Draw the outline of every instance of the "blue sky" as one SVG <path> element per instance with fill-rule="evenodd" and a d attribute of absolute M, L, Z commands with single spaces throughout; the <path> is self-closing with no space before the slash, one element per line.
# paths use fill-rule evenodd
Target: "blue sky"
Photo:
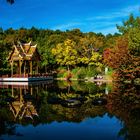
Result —
<path fill-rule="evenodd" d="M 15 4 L 11 5 L 5 2 L 7 0 L 0 0 L 0 26 L 4 29 L 6 29 L 12 27 L 12 28 L 17 29 L 21 27 L 24 27 L 29 28 L 33 26 L 39 28 L 47 29 L 51 29 L 55 30 L 58 29 L 62 30 L 78 28 L 82 31 L 85 32 L 101 32 L 104 34 L 113 33 L 117 31 L 116 26 L 116 24 L 121 24 L 123 20 L 127 19 L 130 13 L 133 13 L 135 16 L 140 15 L 140 0 L 16 0 Z"/>

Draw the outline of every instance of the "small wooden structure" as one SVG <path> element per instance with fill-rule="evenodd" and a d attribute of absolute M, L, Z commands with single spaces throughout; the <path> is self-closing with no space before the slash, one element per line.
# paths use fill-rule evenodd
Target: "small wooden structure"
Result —
<path fill-rule="evenodd" d="M 3 74 L 1 78 L 0 76 L 0 81 L 5 82 L 28 82 L 39 81 L 52 80 L 53 78 L 54 77 L 50 74 L 46 73 L 39 73 L 39 63 L 41 60 L 41 58 L 37 49 L 37 45 L 32 45 L 31 42 L 27 43 L 20 43 L 19 41 L 17 45 L 13 45 L 13 49 L 9 55 L 8 60 L 10 62 L 11 68 L 11 74 L 4 75 Z"/>
<path fill-rule="evenodd" d="M 26 77 L 26 75 L 30 74 L 30 75 L 34 74 L 38 74 L 39 68 L 40 56 L 37 49 L 37 45 L 32 45 L 31 42 L 27 43 L 21 43 L 19 41 L 17 45 L 13 45 L 13 49 L 9 55 L 8 60 L 10 62 L 11 68 L 11 77 Z M 14 73 L 14 69 L 13 71 L 14 65 L 16 68 L 16 73 Z M 14 76 L 14 75 L 18 75 L 19 76 Z"/>

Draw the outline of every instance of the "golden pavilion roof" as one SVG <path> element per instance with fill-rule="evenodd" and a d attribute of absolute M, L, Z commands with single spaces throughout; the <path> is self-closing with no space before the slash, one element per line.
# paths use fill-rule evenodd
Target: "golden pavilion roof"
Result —
<path fill-rule="evenodd" d="M 9 61 L 14 60 L 12 61 L 23 60 L 38 60 L 38 61 L 40 60 L 40 56 L 37 49 L 37 43 L 36 45 L 32 45 L 31 42 L 27 43 L 23 43 L 19 42 L 18 43 L 17 45 L 13 45 L 13 49 L 11 53 L 9 55 L 8 59 Z"/>

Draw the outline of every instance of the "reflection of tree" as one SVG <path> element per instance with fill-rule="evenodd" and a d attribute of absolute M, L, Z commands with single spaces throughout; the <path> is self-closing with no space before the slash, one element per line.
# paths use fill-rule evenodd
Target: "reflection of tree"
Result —
<path fill-rule="evenodd" d="M 16 130 L 16 123 L 20 123 L 23 125 L 31 124 L 35 125 L 38 124 L 38 120 L 35 118 L 38 118 L 38 112 L 37 112 L 35 104 L 38 100 L 38 91 L 42 92 L 43 91 L 38 88 L 45 89 L 45 87 L 44 85 L 36 86 L 17 86 L 13 85 L 8 87 L 8 86 L 4 89 L 0 89 L 1 94 L 0 97 L 1 101 L 0 115 L 0 135 L 6 134 L 11 135 L 16 135 L 20 136 L 22 135 L 18 133 L 17 135 Z"/>
<path fill-rule="evenodd" d="M 94 117 L 92 118 L 99 116 L 103 116 L 106 112 L 106 108 L 102 106 L 96 106 L 96 107 L 91 104 L 84 104 L 79 108 L 67 108 L 60 105 L 52 105 L 52 109 L 55 113 L 56 114 L 55 117 L 57 117 L 58 120 L 55 121 L 65 121 L 76 122 L 80 122 L 84 120 L 84 119 L 90 117 Z"/>
<path fill-rule="evenodd" d="M 120 130 L 119 135 L 121 135 L 125 136 L 125 139 L 130 140 L 139 140 L 140 138 L 140 92 L 137 86 L 131 85 L 125 85 L 117 84 L 116 83 L 115 88 L 112 94 L 109 94 L 108 99 L 108 105 L 107 105 L 109 113 L 116 116 L 121 120 L 122 120 L 123 124 L 123 128 Z"/>
<path fill-rule="evenodd" d="M 11 120 L 13 120 L 13 118 L 10 111 L 8 107 L 4 106 L 6 107 L 1 108 L 0 111 L 0 136 L 4 134 L 13 135 L 15 135 L 15 127 L 16 129 L 15 123 Z"/>
<path fill-rule="evenodd" d="M 79 85 L 74 85 L 74 83 L 68 83 L 68 84 L 64 86 L 61 83 L 61 88 L 58 87 L 56 82 L 55 85 L 49 84 L 50 85 L 45 84 L 35 85 L 36 86 L 20 87 L 13 87 L 11 91 L 11 96 L 15 99 L 11 101 L 2 109 L 8 109 L 9 113 L 9 114 L 5 119 L 6 122 L 13 122 L 14 126 L 19 123 L 23 125 L 27 125 L 31 124 L 35 126 L 41 123 L 51 123 L 55 121 L 60 122 L 64 121 L 75 122 L 80 122 L 84 120 L 86 118 L 90 117 L 95 118 L 93 117 L 101 116 L 102 117 L 107 111 L 106 106 L 104 105 L 93 105 L 92 100 L 97 97 L 107 96 L 105 95 L 104 94 L 104 89 L 105 85 L 98 87 L 97 88 L 94 84 L 90 84 L 86 83 L 86 85 L 80 83 Z M 62 104 L 62 101 L 71 100 L 71 99 L 75 100 L 79 100 L 82 104 L 79 106 L 73 106 L 71 107 L 67 106 L 67 107 Z M 58 102 L 54 104 L 49 103 L 48 100 L 51 99 L 58 99 L 56 98 L 61 98 L 61 102 Z M 6 125 L 7 126 L 2 126 L 5 128 L 4 129 L 10 128 Z M 8 132 L 5 130 L 5 132 L 1 132 L 4 134 Z M 78 86 L 77 90 L 75 90 L 76 86 Z M 16 130 L 13 128 L 16 134 Z"/>
<path fill-rule="evenodd" d="M 53 116 L 52 112 L 55 112 L 59 117 L 60 119 L 60 113 L 64 113 L 61 117 L 62 122 L 64 120 L 62 119 L 68 120 L 72 117 L 71 115 L 73 114 L 73 120 L 76 116 L 78 118 L 75 120 L 82 120 L 82 116 L 84 118 L 91 116 L 94 113 L 98 115 L 106 113 L 105 112 L 105 107 L 103 106 L 97 107 L 93 106 L 92 101 L 94 98 L 98 97 L 103 96 L 104 88 L 102 87 L 97 87 L 93 84 L 86 84 L 85 87 L 83 83 L 78 85 L 78 82 L 76 85 L 79 87 L 75 92 L 74 87 L 75 84 L 71 83 L 66 84 L 66 82 L 63 87 L 61 83 L 61 89 L 56 86 L 58 85 L 56 85 L 52 87 L 46 86 L 42 84 L 38 86 L 20 87 L 12 88 L 11 94 L 14 99 L 14 100 L 8 103 L 9 107 L 15 121 L 18 121 L 26 123 L 24 118 L 27 118 L 34 119 L 34 115 L 39 115 L 40 121 L 45 120 L 50 113 Z M 62 102 L 63 101 L 68 100 L 72 100 L 70 99 L 77 100 L 78 100 L 83 103 L 77 108 L 76 106 L 72 108 L 65 107 L 61 104 Z M 53 99 L 54 98 L 61 98 L 61 103 L 58 103 L 54 105 L 52 103 L 52 105 L 47 102 L 49 99 Z M 103 113 L 98 113 L 97 114 L 98 110 Z M 51 117 L 52 122 L 54 117 Z M 86 114 L 87 112 L 91 115 Z M 71 88 L 68 87 L 72 86 L 71 87 Z"/>
<path fill-rule="evenodd" d="M 16 124 L 20 124 L 25 125 L 31 124 L 35 126 L 42 122 L 41 121 L 38 115 L 39 110 L 44 106 L 44 102 L 46 102 L 46 98 L 47 94 L 44 94 L 44 91 L 49 87 L 49 83 L 42 83 L 39 85 L 24 86 L 16 85 L 12 85 L 0 88 L 0 100 L 1 98 L 0 107 L 0 136 L 3 135 L 7 134 L 10 135 L 22 136 L 22 134 L 16 132 Z"/>
<path fill-rule="evenodd" d="M 11 91 L 12 100 L 5 104 L 0 110 L 0 135 L 5 134 L 16 134 L 16 123 L 21 123 L 19 124 L 26 125 L 31 124 L 35 126 L 41 123 L 51 123 L 55 121 L 60 122 L 64 121 L 75 122 L 82 122 L 85 118 L 101 116 L 102 117 L 107 111 L 112 117 L 112 115 L 117 117 L 121 120 L 123 124 L 123 128 L 120 130 L 119 135 L 124 137 L 129 140 L 133 139 L 136 140 L 140 139 L 140 133 L 139 135 L 140 129 L 140 94 L 139 87 L 134 86 L 130 85 L 122 85 L 118 84 L 114 86 L 112 93 L 107 94 L 109 95 L 104 94 L 106 85 L 101 85 L 103 86 L 98 87 L 93 84 L 83 83 L 80 82 L 80 84 L 69 83 L 67 86 L 65 83 L 65 87 L 61 82 L 61 88 L 58 87 L 56 83 L 52 85 L 41 84 L 41 85 L 25 87 L 21 89 L 16 87 L 14 90 L 3 90 L 2 99 L 7 99 L 6 94 L 9 98 L 9 94 Z M 70 99 L 79 100 L 83 103 L 79 107 L 75 106 L 71 107 L 67 106 L 63 106 L 62 101 L 72 100 Z M 93 105 L 93 100 L 100 97 L 107 98 L 107 105 Z M 53 99 L 57 100 L 57 98 L 62 99 L 57 102 L 52 103 L 48 102 L 49 99 Z M 69 85 L 71 88 L 69 89 Z M 77 85 L 77 90 L 76 88 Z"/>
<path fill-rule="evenodd" d="M 88 117 L 104 116 L 102 115 L 104 115 L 106 111 L 106 107 L 104 105 L 102 106 L 94 106 L 92 103 L 93 99 L 99 97 L 104 96 L 104 86 L 100 87 L 100 88 L 95 86 L 94 84 L 89 84 L 89 87 L 87 83 L 82 84 L 74 83 L 68 83 L 60 81 L 59 84 L 61 88 L 57 89 L 52 92 L 47 94 L 47 98 L 48 103 L 44 102 L 40 108 L 39 115 L 42 121 L 43 120 L 47 122 L 60 121 L 82 122 L 81 121 L 84 119 Z M 63 106 L 63 102 L 67 102 L 72 100 L 75 101 L 79 100 L 82 104 L 79 106 Z M 89 93 L 89 88 L 92 88 L 94 90 L 90 90 L 93 91 Z M 71 86 L 70 90 L 69 90 L 68 86 Z M 77 85 L 77 90 L 74 90 L 74 87 L 75 89 Z M 46 117 L 46 120 L 44 120 L 43 116 L 44 117 Z M 84 84 L 86 84 L 85 88 L 84 86 L 83 88 Z M 85 90 L 82 89 L 84 88 Z"/>
<path fill-rule="evenodd" d="M 86 82 L 74 81 L 70 82 L 64 81 L 59 81 L 58 84 L 60 89 L 67 89 L 67 93 L 68 91 L 69 86 L 71 86 L 70 90 L 76 92 L 85 93 L 89 94 L 89 93 L 93 94 L 92 93 L 102 92 L 103 94 L 106 86 L 106 84 L 104 83 L 101 85 L 99 86 L 95 84 L 97 83 Z"/>

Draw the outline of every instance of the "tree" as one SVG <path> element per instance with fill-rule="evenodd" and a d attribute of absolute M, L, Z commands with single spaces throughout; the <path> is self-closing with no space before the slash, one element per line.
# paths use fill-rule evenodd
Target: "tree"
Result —
<path fill-rule="evenodd" d="M 88 37 L 84 37 L 86 38 L 81 38 L 80 42 L 80 46 L 81 46 L 78 52 L 79 52 L 79 55 L 78 62 L 83 64 L 89 66 L 90 69 L 90 66 L 99 67 L 101 68 L 103 66 L 102 63 L 102 56 L 99 52 L 99 49 L 96 48 L 102 45 L 102 42 L 99 43 L 97 40 L 96 42 L 94 37 L 94 39 L 91 37 L 92 38 Z M 95 46 L 93 45 L 96 44 Z"/>
<path fill-rule="evenodd" d="M 59 64 L 62 66 L 67 66 L 69 72 L 69 67 L 72 66 L 76 65 L 77 63 L 77 52 L 75 48 L 76 43 L 73 41 L 69 39 L 68 39 L 63 42 L 65 43 L 60 43 L 56 46 L 57 47 L 52 49 L 52 53 L 55 57 L 58 65 Z"/>
<path fill-rule="evenodd" d="M 137 28 L 135 27 L 130 29 L 129 34 L 128 40 L 129 44 L 128 43 L 129 47 L 129 50 L 132 56 L 133 55 L 139 57 L 140 55 L 140 28 Z"/>
<path fill-rule="evenodd" d="M 129 33 L 129 31 L 133 28 L 139 28 L 140 30 L 140 17 L 136 17 L 136 19 L 133 14 L 130 14 L 129 18 L 127 19 L 129 20 L 124 21 L 122 26 L 117 25 L 117 29 L 118 29 L 120 33 L 125 34 Z"/>
<path fill-rule="evenodd" d="M 115 69 L 120 69 L 124 67 L 124 66 L 126 67 L 127 62 L 128 64 L 129 58 L 128 46 L 128 42 L 127 38 L 123 37 L 120 37 L 117 41 L 117 43 L 115 47 L 113 48 L 107 48 L 105 49 L 103 55 L 105 65 L 106 64 L 111 67 Z"/>
<path fill-rule="evenodd" d="M 122 26 L 118 26 L 117 24 L 117 27 L 119 31 L 122 35 L 117 37 L 115 45 L 105 49 L 103 55 L 105 65 L 106 64 L 114 69 L 116 74 L 117 74 L 118 79 L 127 80 L 125 79 L 130 80 L 133 82 L 136 78 L 140 78 L 140 38 L 140 17 L 134 17 L 133 14 L 131 14 L 128 20 L 124 21 Z"/>
<path fill-rule="evenodd" d="M 6 0 L 8 3 L 13 4 L 15 1 L 16 0 Z"/>
<path fill-rule="evenodd" d="M 113 48 L 109 48 L 105 49 L 103 54 L 104 62 L 105 64 L 109 66 L 115 70 L 115 75 L 118 81 L 119 80 L 123 80 L 121 81 L 128 80 L 129 80 L 133 82 L 136 78 L 140 78 L 140 57 L 137 55 L 136 54 L 138 53 L 136 49 L 134 48 L 137 48 L 137 43 L 132 41 L 135 37 L 129 43 L 129 41 L 128 37 L 124 36 L 121 36 L 117 41 L 117 43 L 115 47 Z M 132 45 L 132 49 L 130 45 L 130 43 Z"/>

